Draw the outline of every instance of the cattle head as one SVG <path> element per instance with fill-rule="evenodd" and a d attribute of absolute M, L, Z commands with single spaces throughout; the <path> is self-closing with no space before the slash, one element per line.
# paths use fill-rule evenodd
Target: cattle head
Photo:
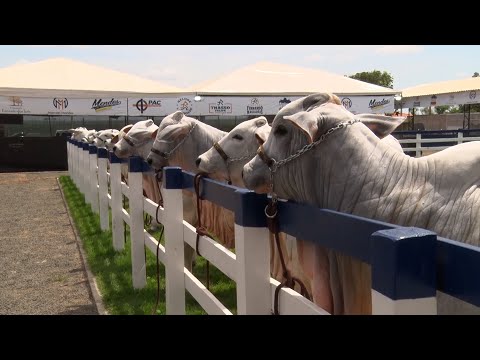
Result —
<path fill-rule="evenodd" d="M 119 140 L 125 136 L 125 135 L 133 126 L 132 124 L 124 126 L 121 130 L 120 130 L 118 134 L 114 135 L 110 141 L 107 140 L 106 145 L 106 146 L 109 151 L 113 151 L 113 148 Z"/>
<path fill-rule="evenodd" d="M 88 131 L 85 127 L 79 127 L 75 129 L 74 128 L 71 138 L 77 141 L 82 141 L 83 138 L 87 136 L 86 135 Z"/>
<path fill-rule="evenodd" d="M 110 142 L 113 137 L 119 133 L 119 130 L 115 129 L 105 129 L 107 130 L 102 130 L 95 133 L 95 135 L 94 144 L 99 148 L 103 147 L 107 147 L 107 143 Z"/>
<path fill-rule="evenodd" d="M 401 118 L 370 114 L 355 115 L 344 108 L 336 98 L 328 94 L 321 93 L 308 96 L 294 101 L 280 110 L 274 119 L 271 132 L 267 140 L 259 150 L 259 154 L 243 167 L 243 177 L 246 187 L 260 193 L 264 193 L 269 191 L 271 169 L 275 171 L 276 163 L 288 158 L 306 146 L 315 142 L 325 133 L 343 123 L 357 119 L 371 129 L 378 138 L 382 138 L 390 134 L 405 118 Z M 336 133 L 329 136 L 322 145 L 322 152 L 328 153 L 331 142 L 339 141 L 338 133 L 347 133 L 350 129 L 360 124 L 355 124 L 338 129 Z M 274 186 L 277 182 L 275 177 L 288 176 L 288 163 L 277 169 L 274 175 Z M 293 162 L 300 161 L 297 157 Z M 328 155 L 333 159 L 332 153 Z M 318 149 L 314 154 L 318 155 Z"/>
<path fill-rule="evenodd" d="M 186 116 L 180 111 L 176 111 L 176 112 L 165 117 L 156 131 L 152 133 L 152 137 L 154 140 L 151 150 L 146 160 L 155 170 L 159 170 L 168 165 L 170 156 L 173 155 L 173 151 L 176 151 L 181 144 L 191 132 L 195 126 L 195 119 Z"/>
<path fill-rule="evenodd" d="M 152 119 L 148 119 L 136 123 L 131 127 L 124 130 L 125 135 L 117 141 L 113 147 L 113 150 L 116 156 L 120 158 L 126 158 L 132 156 L 143 156 L 143 153 L 148 152 L 152 142 L 152 134 L 159 128 L 154 123 Z M 148 150 L 144 148 L 148 146 Z"/>
<path fill-rule="evenodd" d="M 211 148 L 197 158 L 196 162 L 198 169 L 202 172 L 208 173 L 210 177 L 222 181 L 231 181 L 233 185 L 244 187 L 241 173 L 245 164 L 254 157 L 259 146 L 265 142 L 270 132 L 271 128 L 265 117 L 261 116 L 241 123 L 231 130 L 228 134 L 218 141 L 217 145 Z"/>

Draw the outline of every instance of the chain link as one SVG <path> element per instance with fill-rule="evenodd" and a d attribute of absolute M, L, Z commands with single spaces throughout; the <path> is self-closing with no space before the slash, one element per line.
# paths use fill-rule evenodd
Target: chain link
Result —
<path fill-rule="evenodd" d="M 268 207 L 276 208 L 275 207 L 278 200 L 278 196 L 274 190 L 274 174 L 278 169 L 278 168 L 299 157 L 313 148 L 326 140 L 326 138 L 336 131 L 360 121 L 359 119 L 349 120 L 350 121 L 343 122 L 332 128 L 331 128 L 321 135 L 319 139 L 316 141 L 306 145 L 295 153 L 291 155 L 284 159 L 277 161 L 273 158 L 270 158 L 273 164 L 269 167 L 270 173 L 269 193 L 271 196 L 271 204 L 266 206 L 265 211 L 266 216 L 270 218 L 274 218 L 277 214 L 276 209 L 273 215 L 268 214 Z"/>
<path fill-rule="evenodd" d="M 173 149 L 168 152 L 163 152 L 163 154 L 162 156 L 166 159 L 168 159 L 171 155 L 174 152 L 183 144 L 192 132 L 196 126 L 198 124 L 194 123 L 193 124 L 193 125 L 187 134 Z M 156 143 L 152 144 L 155 145 L 155 144 Z M 155 147 L 153 146 L 152 146 L 153 148 Z M 156 149 L 155 149 L 155 150 L 159 151 Z"/>
<path fill-rule="evenodd" d="M 251 159 L 257 154 L 249 154 L 251 155 L 242 156 L 244 157 L 234 158 L 228 158 L 227 163 L 229 163 L 239 161 Z"/>
<path fill-rule="evenodd" d="M 306 145 L 295 153 L 286 158 L 282 160 L 278 161 L 272 158 L 273 164 L 271 167 L 271 173 L 277 172 L 278 168 L 295 159 L 299 157 L 313 148 L 319 144 L 325 141 L 325 139 L 337 130 L 341 129 L 347 126 L 361 121 L 358 119 L 354 119 L 356 120 L 351 120 L 341 123 L 334 127 L 330 129 L 320 136 L 320 138 L 316 141 Z M 273 174 L 272 179 L 273 181 Z"/>

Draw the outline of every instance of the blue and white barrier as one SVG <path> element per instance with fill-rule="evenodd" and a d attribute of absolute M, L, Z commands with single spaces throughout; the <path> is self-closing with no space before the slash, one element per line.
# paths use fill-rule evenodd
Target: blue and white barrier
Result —
<path fill-rule="evenodd" d="M 476 306 L 480 306 L 480 285 L 477 280 L 480 273 L 480 248 L 438 237 L 433 232 L 422 229 L 404 227 L 293 202 L 278 201 L 280 231 L 343 253 L 370 265 L 372 277 L 372 314 L 437 314 L 436 292 L 440 291 Z M 270 314 L 273 306 L 273 293 L 278 282 L 269 276 L 269 239 L 264 210 L 268 200 L 267 196 L 202 178 L 201 189 L 203 198 L 235 212 L 235 254 L 204 235 L 200 239 L 199 248 L 201 255 L 237 283 L 237 314 Z M 103 149 L 97 149 L 98 171 L 93 172 L 93 165 L 84 159 L 84 147 L 73 141 L 69 141 L 68 154 L 70 176 L 82 192 L 89 198 L 92 209 L 98 203 L 102 229 L 110 228 L 108 209 L 112 210 L 113 247 L 120 252 L 124 246 L 123 234 L 125 223 L 129 225 L 131 237 L 133 286 L 140 289 L 146 285 L 145 264 L 145 247 L 156 253 L 157 241 L 144 229 L 143 216 L 145 212 L 154 217 L 158 206 L 142 194 L 142 173 L 150 170 L 145 162 L 136 156 L 129 159 L 128 185 L 121 180 L 121 159 Z M 159 244 L 159 259 L 165 266 L 167 314 L 185 314 L 185 291 L 186 289 L 209 314 L 230 314 L 229 310 L 204 287 L 184 266 L 184 242 L 195 248 L 196 233 L 194 228 L 183 220 L 183 190 L 193 191 L 193 175 L 178 168 L 164 168 L 163 191 L 164 207 L 159 208 L 158 216 L 165 229 L 165 247 Z M 290 289 L 284 287 L 280 292 L 280 314 L 326 314 L 328 313 Z M 122 195 L 129 197 L 129 213 L 122 206 Z M 107 194 L 109 182 L 111 194 Z"/>

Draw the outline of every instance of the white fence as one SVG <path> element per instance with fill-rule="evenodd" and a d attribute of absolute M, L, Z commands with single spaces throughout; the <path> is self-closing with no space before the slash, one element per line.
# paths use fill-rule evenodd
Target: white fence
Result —
<path fill-rule="evenodd" d="M 471 141 L 480 141 L 480 137 L 465 137 L 463 132 L 459 131 L 458 132 L 456 137 L 449 137 L 448 138 L 446 134 L 445 137 L 437 138 L 428 137 L 428 133 L 416 133 L 415 138 L 409 139 L 399 139 L 400 144 L 409 144 L 402 147 L 404 152 L 411 152 L 415 151 L 415 157 L 419 157 L 426 154 L 430 154 L 430 153 L 443 150 L 454 145 L 460 144 Z M 430 144 L 442 144 L 441 146 Z M 414 147 L 410 146 L 414 143 Z"/>
<path fill-rule="evenodd" d="M 437 289 L 480 306 L 479 287 L 475 279 L 465 291 L 465 279 L 480 273 L 480 253 L 477 248 L 440 238 L 430 231 L 414 228 L 406 228 L 323 209 L 283 201 L 279 203 L 280 231 L 305 240 L 315 242 L 359 259 L 371 265 L 372 273 L 372 314 L 437 314 L 436 293 Z M 232 314 L 184 265 L 184 242 L 195 248 L 196 229 L 183 220 L 182 190 L 193 190 L 193 174 L 183 172 L 178 168 L 165 168 L 162 182 L 164 206 L 158 209 L 158 217 L 165 230 L 165 248 L 144 229 L 144 212 L 155 218 L 158 205 L 143 196 L 142 173 L 151 172 L 146 163 L 136 156 L 129 159 L 128 185 L 121 181 L 121 161 L 114 154 L 90 145 L 69 141 L 67 146 L 69 174 L 95 212 L 99 213 L 102 229 L 107 230 L 110 226 L 108 209 L 112 210 L 113 247 L 120 252 L 123 248 L 124 222 L 130 226 L 133 288 L 142 288 L 146 285 L 145 248 L 154 253 L 159 246 L 159 261 L 165 265 L 167 314 L 185 314 L 185 289 L 189 292 L 208 314 Z M 202 179 L 203 197 L 235 212 L 235 254 L 208 237 L 201 236 L 198 249 L 202 255 L 237 284 L 237 314 L 272 314 L 275 288 L 279 283 L 269 275 L 269 239 L 264 212 L 267 196 L 219 183 L 209 179 Z M 281 288 L 279 300 L 279 314 L 303 314 L 322 315 L 328 313 L 291 289 Z M 129 212 L 122 206 L 122 194 L 129 198 Z M 108 194 L 108 181 L 112 191 Z"/>

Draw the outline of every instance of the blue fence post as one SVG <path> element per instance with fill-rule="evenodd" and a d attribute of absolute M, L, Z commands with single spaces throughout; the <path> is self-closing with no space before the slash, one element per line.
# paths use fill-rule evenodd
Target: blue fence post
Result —
<path fill-rule="evenodd" d="M 435 233 L 422 229 L 409 227 L 378 231 L 372 234 L 371 251 L 372 283 L 372 314 L 376 315 L 381 314 L 401 315 L 412 314 L 426 314 L 433 315 L 437 314 L 436 287 L 436 247 L 437 237 Z"/>
<path fill-rule="evenodd" d="M 184 269 L 185 265 L 184 254 L 183 213 L 183 196 L 182 191 L 183 185 L 182 170 L 178 167 L 165 167 L 163 170 L 163 192 L 164 210 L 165 252 L 166 256 L 165 267 L 166 297 L 166 311 L 167 315 L 185 315 L 185 280 Z"/>

